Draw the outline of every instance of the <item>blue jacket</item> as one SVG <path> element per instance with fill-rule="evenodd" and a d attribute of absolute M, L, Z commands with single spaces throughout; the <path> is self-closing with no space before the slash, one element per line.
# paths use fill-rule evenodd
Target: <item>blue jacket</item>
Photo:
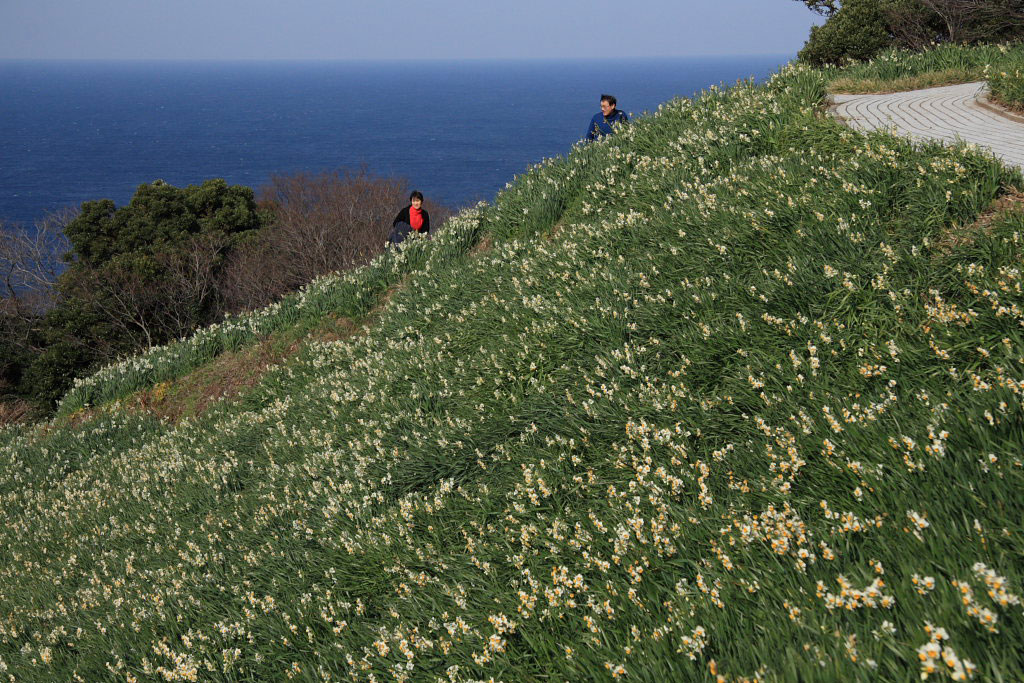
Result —
<path fill-rule="evenodd" d="M 609 117 L 604 117 L 601 112 L 597 113 L 592 119 L 588 127 L 585 139 L 591 141 L 612 133 L 612 124 L 617 123 L 628 123 L 628 116 L 621 110 L 615 109 Z"/>

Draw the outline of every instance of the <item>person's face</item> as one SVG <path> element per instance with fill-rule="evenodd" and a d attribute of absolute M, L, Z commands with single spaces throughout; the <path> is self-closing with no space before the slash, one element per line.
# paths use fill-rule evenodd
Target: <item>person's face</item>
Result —
<path fill-rule="evenodd" d="M 412 199 L 411 200 L 411 204 L 413 208 L 419 209 L 421 208 L 423 201 L 422 199 L 418 198 L 414 198 Z"/>
<path fill-rule="evenodd" d="M 604 116 L 610 115 L 614 110 L 615 106 L 610 103 L 606 100 L 601 100 L 600 105 L 601 111 Z"/>

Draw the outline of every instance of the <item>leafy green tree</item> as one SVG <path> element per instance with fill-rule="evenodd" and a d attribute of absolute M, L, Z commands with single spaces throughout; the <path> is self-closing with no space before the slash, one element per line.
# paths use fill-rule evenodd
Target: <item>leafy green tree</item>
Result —
<path fill-rule="evenodd" d="M 831 16 L 837 12 L 839 8 L 839 0 L 798 0 L 796 1 L 801 2 L 814 12 L 827 16 Z"/>
<path fill-rule="evenodd" d="M 160 180 L 140 186 L 128 205 L 117 209 L 111 200 L 84 202 L 80 214 L 66 225 L 64 232 L 69 241 L 68 268 L 57 280 L 57 305 L 45 315 L 35 341 L 44 351 L 37 356 L 22 377 L 22 391 L 50 402 L 60 397 L 75 377 L 96 366 L 145 347 L 166 342 L 213 321 L 217 310 L 216 274 L 232 246 L 255 234 L 267 219 L 257 208 L 252 189 L 216 179 L 179 189 Z"/>
<path fill-rule="evenodd" d="M 127 206 L 117 210 L 111 200 L 102 200 L 83 203 L 81 213 L 64 231 L 71 243 L 71 257 L 74 262 L 89 267 L 99 267 L 119 255 L 134 253 L 154 253 L 167 248 L 175 248 L 186 242 L 189 237 L 202 234 L 227 236 L 258 228 L 261 224 L 252 189 L 244 186 L 228 186 L 223 179 L 212 179 L 201 184 L 178 188 L 159 180 L 140 186 Z"/>
<path fill-rule="evenodd" d="M 9 310 L 10 306 L 0 306 L 0 397 L 11 394 L 20 382 L 24 367 L 29 363 L 30 359 L 23 346 L 18 343 L 25 336 L 23 319 L 15 311 Z M 5 300 L 4 304 L 10 303 Z"/>
<path fill-rule="evenodd" d="M 922 49 L 934 43 L 980 43 L 1024 39 L 1024 2 L 1020 0 L 797 0 L 813 11 L 828 18 L 825 24 L 811 29 L 811 35 L 798 57 L 814 65 L 837 64 L 850 59 L 859 60 L 869 59 L 883 49 L 892 46 L 914 50 Z"/>
<path fill-rule="evenodd" d="M 800 59 L 815 65 L 838 64 L 850 59 L 859 60 L 870 59 L 882 50 L 892 45 L 893 41 L 886 15 L 879 0 L 845 0 L 824 25 L 812 27 L 808 41 L 798 54 Z"/>

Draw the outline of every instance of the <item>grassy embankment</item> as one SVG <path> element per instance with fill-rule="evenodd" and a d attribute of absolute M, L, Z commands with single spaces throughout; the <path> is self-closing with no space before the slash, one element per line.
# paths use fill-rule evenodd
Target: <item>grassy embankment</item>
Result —
<path fill-rule="evenodd" d="M 835 93 L 875 93 L 911 90 L 978 81 L 988 81 L 992 99 L 1013 111 L 1024 112 L 1024 42 L 1011 44 L 969 47 L 954 45 L 943 45 L 918 53 L 894 51 L 882 55 L 873 60 L 841 69 L 829 70 L 830 78 L 829 91 Z"/>
<path fill-rule="evenodd" d="M 1024 49 L 1016 53 L 1013 58 L 1002 61 L 989 71 L 987 78 L 993 99 L 1019 114 L 1024 114 Z"/>
<path fill-rule="evenodd" d="M 851 132 L 820 113 L 829 74 L 791 67 L 760 88 L 746 85 L 670 103 L 613 138 L 529 170 L 488 206 L 460 214 L 441 235 L 351 273 L 318 281 L 299 295 L 100 373 L 71 391 L 52 423 L 0 430 L 0 495 L 6 522 L 0 533 L 0 668 L 22 680 L 103 680 L 441 679 L 568 680 L 626 675 L 635 680 L 739 679 L 920 680 L 922 673 L 1013 679 L 1024 675 L 1022 537 L 1024 330 L 1024 213 L 985 211 L 1022 178 L 980 153 Z M 373 324 L 339 341 L 309 340 L 241 396 L 174 423 L 136 407 L 132 396 L 193 372 L 218 355 L 296 328 L 316 330 L 329 315 Z"/>

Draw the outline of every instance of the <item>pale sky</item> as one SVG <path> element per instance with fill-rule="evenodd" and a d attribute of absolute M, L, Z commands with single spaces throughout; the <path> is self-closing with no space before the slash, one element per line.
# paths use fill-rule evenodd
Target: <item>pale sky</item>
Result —
<path fill-rule="evenodd" d="M 811 25 L 822 19 L 794 0 L 515 0 L 507 3 L 488 0 L 436 0 L 432 2 L 393 0 L 0 0 L 0 59 L 453 59 L 646 57 L 767 54 L 795 55 L 806 39 Z"/>

